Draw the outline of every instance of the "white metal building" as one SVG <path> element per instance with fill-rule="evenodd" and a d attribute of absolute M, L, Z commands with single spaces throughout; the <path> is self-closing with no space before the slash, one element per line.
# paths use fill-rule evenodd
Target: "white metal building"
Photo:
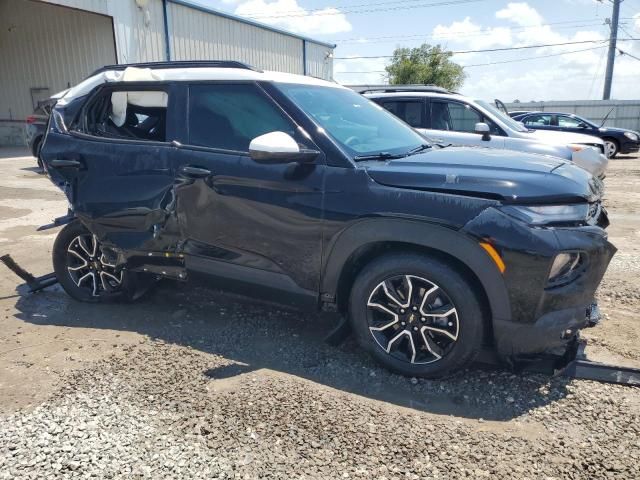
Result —
<path fill-rule="evenodd" d="M 336 46 L 202 6 L 186 0 L 0 0 L 0 145 L 23 145 L 23 122 L 41 100 L 78 82 L 96 69 L 107 64 L 175 60 L 238 60 L 262 69 L 309 75 L 330 80 L 333 74 L 332 53 Z"/>

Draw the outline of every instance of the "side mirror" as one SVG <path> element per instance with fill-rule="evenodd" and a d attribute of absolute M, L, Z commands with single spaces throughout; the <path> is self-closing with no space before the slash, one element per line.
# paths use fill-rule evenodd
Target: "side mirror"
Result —
<path fill-rule="evenodd" d="M 479 122 L 475 124 L 475 130 L 474 128 L 475 133 L 482 135 L 482 140 L 484 141 L 488 141 L 491 139 L 490 132 L 490 128 L 488 124 L 483 122 Z"/>
<path fill-rule="evenodd" d="M 578 128 L 585 129 L 589 128 L 588 127 L 588 125 L 584 123 L 580 123 L 578 126 Z"/>
<path fill-rule="evenodd" d="M 250 143 L 249 150 L 251 158 L 258 163 L 279 164 L 295 162 L 302 163 L 309 163 L 314 161 L 320 152 L 314 150 L 300 149 L 299 145 L 289 134 L 279 131 L 275 131 L 255 137 Z"/>

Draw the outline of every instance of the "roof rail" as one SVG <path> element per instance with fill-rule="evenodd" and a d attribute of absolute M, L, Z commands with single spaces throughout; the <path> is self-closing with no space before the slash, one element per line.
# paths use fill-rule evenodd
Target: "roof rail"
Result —
<path fill-rule="evenodd" d="M 94 71 L 88 76 L 93 76 L 105 71 L 116 70 L 123 70 L 129 67 L 159 69 L 182 68 L 229 68 L 246 69 L 256 71 L 261 71 L 243 62 L 223 60 L 188 60 L 186 61 L 173 61 L 151 62 L 123 64 L 110 65 L 106 65 Z"/>
<path fill-rule="evenodd" d="M 434 85 L 409 84 L 407 85 L 390 85 L 387 84 L 383 85 L 345 85 L 358 93 L 385 92 L 383 93 L 400 92 L 429 92 L 450 94 L 456 92 L 452 92 L 442 87 Z"/>

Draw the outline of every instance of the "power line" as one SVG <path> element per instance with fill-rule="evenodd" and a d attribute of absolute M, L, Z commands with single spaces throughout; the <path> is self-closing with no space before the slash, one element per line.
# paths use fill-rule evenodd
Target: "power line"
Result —
<path fill-rule="evenodd" d="M 561 56 L 576 53 L 582 52 L 591 51 L 604 48 L 607 45 L 600 45 L 602 46 L 593 47 L 585 49 L 576 50 L 565 52 L 553 54 L 544 55 L 533 57 L 529 57 L 522 59 L 517 59 L 485 63 L 479 64 L 463 65 L 463 68 L 469 68 L 473 67 L 495 65 L 499 64 L 514 63 L 522 61 L 527 61 L 540 59 Z"/>
<path fill-rule="evenodd" d="M 356 10 L 314 11 L 313 16 L 329 16 L 347 14 L 358 14 L 412 9 L 419 8 L 427 8 L 443 6 L 453 6 L 479 2 L 487 0 L 447 0 L 434 3 L 430 3 L 419 5 L 400 5 L 395 7 L 379 8 Z M 243 15 L 243 16 L 256 19 L 299 18 L 309 16 L 308 11 L 298 13 L 281 15 L 277 14 L 272 15 L 252 14 Z"/>
<path fill-rule="evenodd" d="M 624 55 L 625 55 L 640 61 L 640 58 L 633 55 L 618 48 L 617 49 L 621 56 Z"/>
<path fill-rule="evenodd" d="M 537 48 L 571 45 L 603 42 L 603 40 L 586 40 L 582 41 L 577 41 L 547 44 L 528 45 L 516 47 L 507 47 L 486 49 L 451 51 L 443 51 L 442 54 L 453 54 L 451 55 L 459 54 L 478 53 L 493 52 L 510 51 Z M 335 60 L 348 60 L 365 59 L 388 58 L 394 58 L 396 55 L 379 55 L 375 56 L 363 56 L 341 57 L 335 57 Z M 640 40 L 640 38 L 623 39 L 635 41 Z"/>
<path fill-rule="evenodd" d="M 514 63 L 518 62 L 536 60 L 540 59 L 553 57 L 566 55 L 576 53 L 595 50 L 605 48 L 607 45 L 602 45 L 600 46 L 594 47 L 553 54 L 531 57 L 501 61 L 484 63 L 480 64 L 462 65 L 463 68 L 467 68 L 483 66 L 487 66 L 499 64 Z M 386 73 L 386 70 L 381 70 L 377 71 L 353 71 L 335 72 L 338 74 L 356 74 L 379 73 Z"/>
<path fill-rule="evenodd" d="M 345 43 L 353 41 L 388 39 L 415 37 L 424 36 L 424 32 L 420 34 L 396 35 L 388 36 L 356 37 L 334 40 L 336 43 L 340 42 Z M 526 29 L 538 27 L 552 26 L 559 25 L 563 25 L 571 23 L 591 22 L 594 20 L 586 19 L 581 20 L 570 20 L 533 25 L 526 25 L 518 27 L 508 27 L 510 30 L 515 31 L 522 29 Z M 592 25 L 574 25 L 566 28 L 604 25 L 604 22 L 599 22 Z M 452 31 L 451 34 L 467 33 L 465 31 Z M 634 17 L 621 17 L 621 20 L 632 20 Z"/>
<path fill-rule="evenodd" d="M 414 2 L 422 2 L 425 0 L 393 0 L 395 1 L 385 2 L 371 3 L 352 5 L 344 5 L 340 7 L 342 8 L 349 9 L 376 6 L 411 3 Z M 288 10 L 278 11 L 275 15 L 300 14 L 300 9 L 296 10 Z M 306 12 L 308 14 L 316 12 L 320 12 L 328 9 L 329 8 L 338 8 L 328 6 L 328 7 L 308 9 Z M 244 15 L 250 17 L 261 17 L 261 14 L 257 13 L 253 14 Z"/>
<path fill-rule="evenodd" d="M 593 76 L 589 91 L 588 98 L 591 98 L 591 94 L 595 85 L 596 78 L 598 77 L 604 57 L 605 50 L 602 50 L 601 54 L 599 58 L 597 66 L 594 72 L 594 76 Z"/>
<path fill-rule="evenodd" d="M 447 40 L 451 38 L 470 38 L 494 35 L 494 32 L 486 31 L 481 31 L 473 33 L 459 32 L 451 31 L 446 36 L 438 35 L 427 35 L 421 34 L 386 37 L 390 40 L 376 40 L 372 36 L 373 41 L 365 41 L 369 44 L 374 43 L 386 43 L 395 42 L 399 39 L 408 39 L 419 40 L 424 39 Z M 569 25 L 558 27 L 555 30 L 579 28 L 605 25 L 600 22 L 600 23 Z M 509 28 L 509 32 L 522 32 L 531 28 L 535 28 L 543 25 L 527 27 L 519 27 Z M 367 38 L 360 38 L 359 41 L 340 42 L 339 40 L 334 42 L 341 45 L 350 44 L 358 44 L 363 42 L 363 40 L 367 40 Z M 544 26 L 551 25 L 553 24 L 544 24 Z"/>

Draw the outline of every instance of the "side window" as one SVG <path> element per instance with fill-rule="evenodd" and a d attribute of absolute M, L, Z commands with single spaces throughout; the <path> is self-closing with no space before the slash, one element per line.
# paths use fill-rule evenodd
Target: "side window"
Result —
<path fill-rule="evenodd" d="M 384 101 L 382 104 L 383 107 L 401 119 L 414 128 L 424 127 L 423 114 L 424 109 L 422 101 Z"/>
<path fill-rule="evenodd" d="M 452 130 L 451 120 L 449 114 L 447 103 L 443 102 L 439 102 L 431 101 L 431 128 L 437 130 Z"/>
<path fill-rule="evenodd" d="M 473 133 L 475 130 L 475 124 L 484 121 L 481 115 L 470 107 L 459 103 L 450 102 L 448 104 L 449 114 L 451 121 L 452 130 L 460 132 L 468 132 Z"/>
<path fill-rule="evenodd" d="M 584 123 L 579 119 L 567 116 L 558 116 L 558 126 L 560 127 L 571 128 L 577 128 Z"/>
<path fill-rule="evenodd" d="M 104 138 L 121 139 L 127 140 L 166 141 L 166 124 L 168 97 L 167 92 L 160 90 L 110 90 L 99 95 L 92 100 L 87 107 L 83 117 L 75 129 L 86 134 Z"/>
<path fill-rule="evenodd" d="M 531 115 L 526 118 L 523 123 L 528 126 L 549 126 L 553 123 L 551 121 L 553 116 L 549 114 L 537 114 L 535 115 Z"/>
<path fill-rule="evenodd" d="M 258 136 L 275 131 L 282 131 L 295 136 L 295 127 L 276 106 L 257 90 L 254 85 L 230 85 L 204 84 L 191 86 L 189 92 L 189 144 L 227 150 L 246 152 L 252 139 Z"/>

